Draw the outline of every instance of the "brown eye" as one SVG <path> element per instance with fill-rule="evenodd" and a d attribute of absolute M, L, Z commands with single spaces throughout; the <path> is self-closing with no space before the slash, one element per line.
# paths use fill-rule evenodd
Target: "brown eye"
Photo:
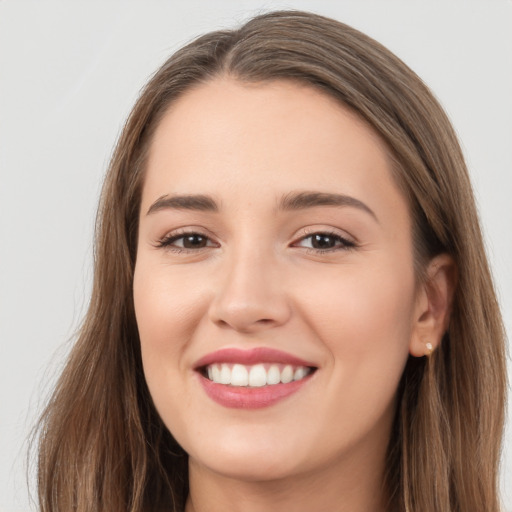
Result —
<path fill-rule="evenodd" d="M 311 251 L 315 251 L 320 253 L 325 252 L 351 249 L 355 247 L 355 243 L 342 237 L 338 234 L 326 232 L 327 233 L 319 232 L 311 234 L 300 239 L 296 246 L 307 248 Z"/>
<path fill-rule="evenodd" d="M 214 247 L 218 247 L 218 244 L 214 243 L 209 237 L 200 233 L 192 232 L 182 233 L 168 236 L 159 241 L 157 245 L 159 247 L 166 248 L 180 252 L 184 250 L 189 251 L 199 250 L 205 248 Z"/>
<path fill-rule="evenodd" d="M 189 234 L 191 235 L 186 235 L 182 237 L 183 242 L 182 243 L 183 247 L 187 249 L 195 249 L 202 248 L 207 246 L 208 238 L 199 234 Z"/>
<path fill-rule="evenodd" d="M 311 236 L 311 244 L 312 248 L 317 249 L 330 249 L 336 246 L 337 240 L 338 242 L 339 237 L 335 237 L 330 235 L 324 234 L 316 234 Z"/>

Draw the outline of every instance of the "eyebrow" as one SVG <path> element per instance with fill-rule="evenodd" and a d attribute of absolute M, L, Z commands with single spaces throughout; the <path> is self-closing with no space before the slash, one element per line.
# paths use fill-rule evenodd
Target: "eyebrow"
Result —
<path fill-rule="evenodd" d="M 301 192 L 292 192 L 283 196 L 278 203 L 277 211 L 293 211 L 325 206 L 346 207 L 351 207 L 356 208 L 370 215 L 378 222 L 376 214 L 363 202 L 353 197 L 342 194 L 311 191 L 303 191 Z M 219 212 L 220 208 L 214 199 L 209 195 L 165 195 L 160 197 L 152 204 L 148 210 L 147 215 L 165 209 L 189 210 L 211 212 Z"/>
<path fill-rule="evenodd" d="M 287 211 L 294 210 L 298 210 L 322 206 L 349 207 L 353 207 L 361 210 L 371 215 L 378 223 L 378 218 L 370 207 L 360 200 L 348 195 L 334 193 L 314 192 L 305 191 L 286 194 L 280 201 L 277 209 Z"/>
<path fill-rule="evenodd" d="M 147 215 L 158 211 L 164 209 L 193 210 L 197 211 L 218 212 L 219 208 L 214 199 L 206 195 L 164 195 L 159 198 L 152 204 L 148 210 Z"/>

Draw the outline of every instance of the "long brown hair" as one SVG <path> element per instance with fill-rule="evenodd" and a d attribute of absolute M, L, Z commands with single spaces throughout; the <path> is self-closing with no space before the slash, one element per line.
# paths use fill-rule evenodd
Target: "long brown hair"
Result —
<path fill-rule="evenodd" d="M 283 11 L 256 16 L 239 29 L 209 33 L 176 52 L 151 78 L 133 109 L 114 152 L 104 186 L 97 221 L 94 282 L 90 306 L 70 358 L 39 424 L 38 484 L 41 511 L 115 511 L 182 510 L 188 493 L 187 456 L 164 426 L 153 405 L 144 379 L 132 295 L 140 200 L 146 154 L 155 128 L 168 106 L 188 88 L 223 74 L 248 83 L 280 79 L 300 81 L 331 95 L 365 119 L 385 141 L 394 160 L 394 176 L 410 204 L 413 221 L 416 270 L 419 278 L 429 258 L 444 251 L 452 256 L 459 271 L 449 329 L 437 351 L 429 358 L 409 358 L 398 392 L 398 408 L 388 451 L 386 482 L 390 510 L 412 512 L 499 511 L 498 470 L 504 415 L 506 381 L 505 374 L 504 331 L 485 253 L 470 182 L 459 144 L 447 117 L 426 86 L 403 62 L 371 38 L 337 21 L 305 12 Z"/>

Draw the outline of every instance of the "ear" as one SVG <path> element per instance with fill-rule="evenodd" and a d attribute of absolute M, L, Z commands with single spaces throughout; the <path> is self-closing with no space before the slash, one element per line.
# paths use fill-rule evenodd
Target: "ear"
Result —
<path fill-rule="evenodd" d="M 432 259 L 428 265 L 424 282 L 420 284 L 416 300 L 412 332 L 409 349 L 411 355 L 416 357 L 429 356 L 440 344 L 443 336 L 448 328 L 457 277 L 457 270 L 454 260 L 447 254 L 441 254 Z"/>

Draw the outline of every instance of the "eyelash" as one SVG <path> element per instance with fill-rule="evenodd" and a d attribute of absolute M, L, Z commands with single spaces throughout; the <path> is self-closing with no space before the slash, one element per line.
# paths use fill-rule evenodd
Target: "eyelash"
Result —
<path fill-rule="evenodd" d="M 315 231 L 304 235 L 295 242 L 294 245 L 305 240 L 310 239 L 315 236 L 320 236 L 333 239 L 335 242 L 340 244 L 337 246 L 325 249 L 305 248 L 307 253 L 316 254 L 320 254 L 331 253 L 345 250 L 345 251 L 354 249 L 357 247 L 356 243 L 336 233 L 327 231 Z M 177 253 L 188 253 L 197 252 L 212 246 L 199 247 L 195 249 L 173 246 L 176 241 L 183 239 L 187 237 L 196 236 L 206 239 L 206 243 L 211 242 L 211 240 L 208 236 L 196 231 L 184 231 L 182 232 L 174 233 L 164 237 L 157 242 L 156 246 Z"/>
<path fill-rule="evenodd" d="M 198 236 L 206 239 L 207 243 L 211 241 L 210 237 L 200 232 L 196 231 L 179 231 L 164 237 L 157 242 L 157 247 L 166 249 L 176 253 L 188 252 L 186 253 L 195 252 L 206 248 L 208 247 L 202 247 L 194 249 L 182 247 L 172 246 L 175 242 L 181 239 L 192 236 Z"/>
<path fill-rule="evenodd" d="M 356 243 L 344 237 L 337 233 L 330 231 L 315 231 L 306 233 L 297 241 L 300 242 L 310 239 L 315 236 L 319 236 L 329 238 L 333 240 L 340 245 L 325 249 L 306 248 L 308 253 L 315 254 L 322 254 L 331 253 L 339 251 L 344 251 L 351 250 L 356 248 Z M 293 243 L 296 244 L 297 242 Z"/>

